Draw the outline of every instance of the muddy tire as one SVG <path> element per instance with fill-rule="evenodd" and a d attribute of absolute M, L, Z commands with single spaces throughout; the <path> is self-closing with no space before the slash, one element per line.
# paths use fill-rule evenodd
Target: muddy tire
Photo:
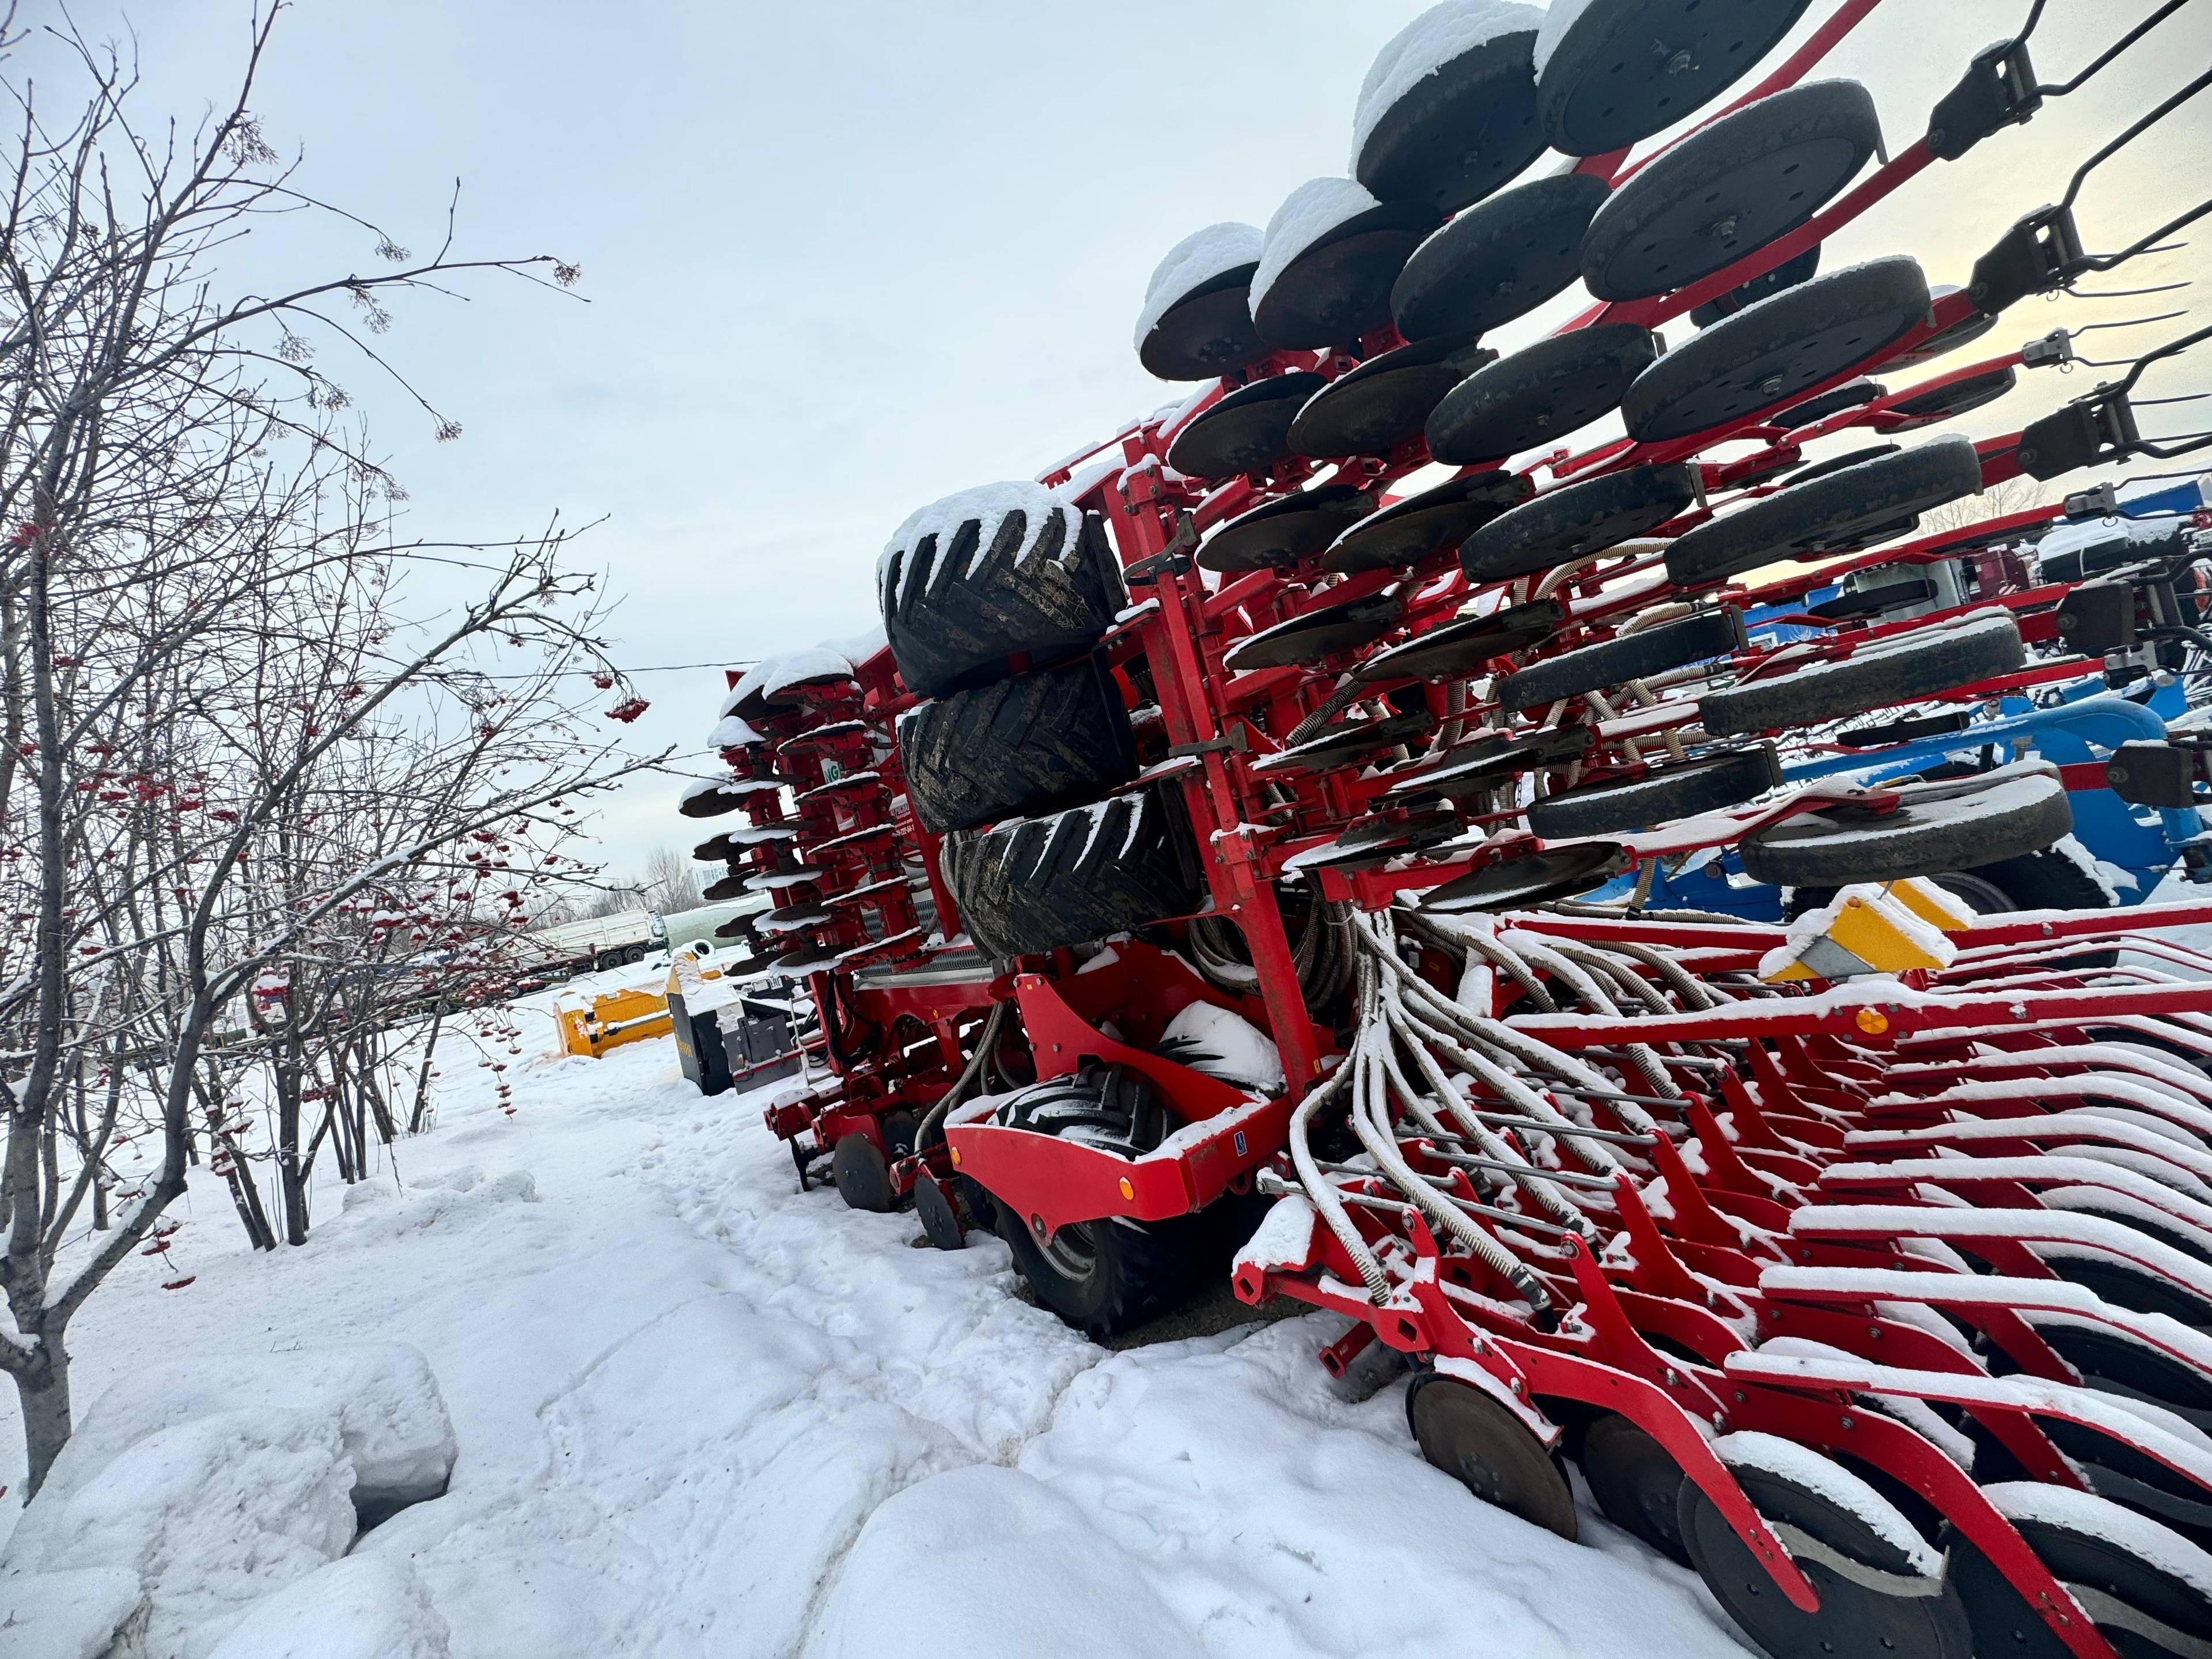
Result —
<path fill-rule="evenodd" d="M 1623 833 L 1740 805 L 1779 786 L 1783 779 L 1771 746 L 1760 747 L 1652 769 L 1632 780 L 1585 785 L 1530 802 L 1526 817 L 1531 832 L 1547 841 Z"/>
<path fill-rule="evenodd" d="M 1638 376 L 1620 404 L 1629 434 L 1641 443 L 1680 438 L 1798 401 L 1823 381 L 1879 356 L 1929 316 L 1932 301 L 1924 276 L 1915 260 L 1899 255 L 1828 273 L 1760 301 L 1683 343 Z"/>
<path fill-rule="evenodd" d="M 1740 850 L 1744 869 L 1753 879 L 1784 886 L 1830 886 L 1967 870 L 2046 849 L 2072 830 L 2071 814 L 2063 785 L 2049 773 L 2028 771 L 1902 788 L 1897 810 L 1885 815 L 1847 805 L 1790 818 L 1743 841 Z"/>
<path fill-rule="evenodd" d="M 1134 776 L 1138 761 L 1127 714 L 1111 675 L 1094 656 L 1054 669 L 1018 676 L 922 704 L 900 718 L 896 729 L 910 799 L 926 828 L 940 834 L 1094 798 Z"/>
<path fill-rule="evenodd" d="M 1119 568 L 1097 515 L 1080 514 L 1038 485 L 1006 485 L 952 497 L 913 516 L 895 538 L 878 567 L 878 597 L 888 639 L 906 688 L 918 696 L 937 696 L 1000 677 L 1012 654 L 1054 657 L 1088 647 L 1103 635 L 1128 600 Z"/>
<path fill-rule="evenodd" d="M 1167 789 L 1146 789 L 1045 816 L 1002 821 L 986 832 L 957 832 L 942 845 L 941 870 L 958 908 L 963 926 L 979 947 L 997 958 L 1030 954 L 1097 939 L 1198 910 L 1207 893 L 1180 798 Z"/>
<path fill-rule="evenodd" d="M 1698 704 L 1699 722 L 1714 737 L 1820 724 L 1924 698 L 2019 671 L 2027 659 L 2017 626 L 2008 614 L 1900 635 L 1886 648 L 1879 642 L 1863 647 L 1850 658 L 1709 693 Z"/>

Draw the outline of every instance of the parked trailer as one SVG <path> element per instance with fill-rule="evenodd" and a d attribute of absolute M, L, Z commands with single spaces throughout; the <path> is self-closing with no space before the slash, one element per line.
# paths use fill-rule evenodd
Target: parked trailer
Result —
<path fill-rule="evenodd" d="M 1911 144 L 1886 144 L 1864 88 L 1808 73 L 1876 14 L 1909 50 L 1914 9 L 1846 0 L 1753 82 L 1808 6 L 1609 0 L 1534 9 L 1449 0 L 1393 41 L 1362 91 L 1352 179 L 1313 180 L 1261 230 L 1210 226 L 1162 262 L 1137 330 L 1146 367 L 1195 391 L 1042 475 L 946 497 L 899 527 L 878 568 L 885 634 L 764 661 L 733 685 L 715 736 L 730 770 L 683 805 L 733 824 L 697 848 L 727 890 L 770 896 L 727 969 L 804 977 L 820 1014 L 816 1086 L 765 1111 L 806 1180 L 823 1164 L 848 1204 L 915 1208 L 939 1245 L 994 1229 L 1042 1304 L 1098 1335 L 1148 1319 L 1233 1255 L 1239 1296 L 1292 1295 L 1357 1322 L 1323 1364 L 1376 1342 L 1409 1356 L 1411 1439 L 1480 1498 L 1571 1536 L 1571 1457 L 1611 1518 L 1698 1572 L 1750 1638 L 1771 1655 L 2200 1654 L 2212 1649 L 2212 959 L 2155 931 L 2212 923 L 2212 903 L 1972 917 L 1936 880 L 2051 848 L 2075 828 L 2064 769 L 2029 755 L 1979 774 L 1889 786 L 1784 775 L 1778 752 L 1814 728 L 1948 698 L 1980 704 L 2080 681 L 2088 638 L 2159 655 L 2168 580 L 1993 580 L 1966 592 L 1911 573 L 2111 506 L 2098 470 L 2195 442 L 2143 437 L 2131 397 L 2144 372 L 2205 337 L 2186 331 L 2017 431 L 1810 461 L 1819 439 L 1906 434 L 1981 408 L 2076 353 L 2064 331 L 1894 387 L 1874 380 L 1962 352 L 2019 303 L 2155 249 L 2190 214 L 2106 256 L 2085 252 L 2071 213 L 2089 173 L 2180 105 L 2156 104 L 1945 293 L 1903 257 L 1818 272 L 1824 237 L 2118 62 L 2179 7 L 2161 5 L 2064 83 L 2037 77 L 2025 33 L 1978 54 Z M 1588 898 L 1724 855 L 1769 886 L 1838 890 L 1790 928 Z M 1758 643 L 1744 615 L 1834 580 L 1834 558 L 1928 590 Z M 1924 532 L 1919 515 L 2025 473 L 2070 491 L 2051 507 Z M 1501 356 L 1479 339 L 1582 279 L 1598 303 L 1544 340 Z M 1632 148 L 1728 93 L 1733 100 L 1648 155 Z M 1577 434 L 1618 410 L 1624 438 Z"/>
<path fill-rule="evenodd" d="M 533 930 L 517 937 L 514 953 L 519 970 L 535 973 L 595 971 L 640 963 L 667 942 L 661 918 L 650 909 L 635 908 Z"/>

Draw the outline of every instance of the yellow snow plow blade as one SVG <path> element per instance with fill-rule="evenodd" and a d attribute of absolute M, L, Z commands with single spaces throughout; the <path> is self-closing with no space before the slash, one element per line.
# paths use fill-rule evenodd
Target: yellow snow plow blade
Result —
<path fill-rule="evenodd" d="M 672 1020 L 666 996 L 632 988 L 595 996 L 587 1007 L 556 1007 L 563 1050 L 569 1054 L 597 1057 L 611 1048 L 630 1042 L 672 1034 Z"/>

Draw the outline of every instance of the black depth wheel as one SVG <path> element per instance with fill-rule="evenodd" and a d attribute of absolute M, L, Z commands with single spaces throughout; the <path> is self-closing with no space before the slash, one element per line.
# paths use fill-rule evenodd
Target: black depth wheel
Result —
<path fill-rule="evenodd" d="M 882 1212 L 892 1207 L 887 1161 L 882 1151 L 866 1136 L 854 1132 L 840 1138 L 832 1157 L 832 1177 L 838 1192 L 849 1208 Z"/>
<path fill-rule="evenodd" d="M 955 1250 L 965 1248 L 965 1237 L 954 1204 L 933 1176 L 925 1171 L 915 1182 L 915 1195 L 916 1213 L 930 1242 L 939 1249 Z"/>
<path fill-rule="evenodd" d="M 1510 1412 L 1475 1388 L 1431 1371 L 1415 1378 L 1407 1394 L 1407 1424 L 1428 1462 L 1458 1480 L 1480 1498 L 1570 1540 L 1577 1536 L 1577 1519 L 1570 1485 L 1537 1437 Z"/>
<path fill-rule="evenodd" d="M 1679 1506 L 1684 1473 L 1659 1442 L 1624 1416 L 1610 1413 L 1598 1417 L 1583 1433 L 1579 1450 L 1579 1463 L 1601 1510 L 1613 1523 L 1684 1566 L 1692 1565 L 1681 1534 Z"/>
<path fill-rule="evenodd" d="M 1793 1557 L 1820 1601 L 1819 1611 L 1808 1614 L 1791 1603 L 1703 1490 L 1686 1480 L 1681 1486 L 1680 1526 L 1692 1562 L 1722 1606 L 1771 1659 L 1832 1659 L 1835 1656 L 1912 1659 L 1967 1659 L 1974 1652 L 1972 1631 L 1957 1589 L 1948 1583 L 1929 1594 L 1909 1555 L 1862 1514 L 1822 1492 L 1764 1470 L 1740 1467 L 1733 1470 L 1759 1514 L 1869 1570 L 1899 1581 L 1894 1593 L 1848 1577 L 1806 1551 Z M 1853 1479 L 1838 1466 L 1838 1481 Z"/>

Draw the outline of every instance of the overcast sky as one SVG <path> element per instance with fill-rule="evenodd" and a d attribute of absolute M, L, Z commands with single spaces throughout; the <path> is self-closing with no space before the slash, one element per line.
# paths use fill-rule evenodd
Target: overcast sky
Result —
<path fill-rule="evenodd" d="M 1356 90 L 1376 49 L 1424 7 L 1408 0 L 1194 0 L 1170 8 L 1013 0 L 915 5 L 905 0 L 297 0 L 283 18 L 254 107 L 280 150 L 305 149 L 303 185 L 384 226 L 417 252 L 435 245 L 456 176 L 464 245 L 477 253 L 553 252 L 582 265 L 584 305 L 510 284 L 480 287 L 470 305 L 410 301 L 388 348 L 466 435 L 434 445 L 427 417 L 326 355 L 364 404 L 412 499 L 410 532 L 428 538 L 492 538 L 605 518 L 579 550 L 621 595 L 618 656 L 635 665 L 741 660 L 866 627 L 875 555 L 913 507 L 960 487 L 1036 471 L 1181 392 L 1142 373 L 1129 339 L 1147 275 L 1172 242 L 1212 220 L 1264 222 L 1292 186 L 1344 169 Z M 2059 196 L 2079 160 L 2212 60 L 2212 0 L 2198 0 L 2072 98 L 1917 179 L 1830 246 L 1823 268 L 1899 251 L 1918 255 L 1932 281 L 1964 283 L 1974 258 L 2021 213 Z M 1893 152 L 1911 143 L 1974 49 L 2018 27 L 2027 0 L 1887 0 L 1823 69 L 1869 82 Z M 232 85 L 248 35 L 246 0 L 82 1 L 72 13 L 90 33 L 135 31 L 151 106 L 193 119 Z M 2203 98 L 2092 179 L 2079 212 L 2090 246 L 2119 246 L 2212 191 L 2212 97 Z M 2042 77 L 2063 80 L 2152 7 L 2151 0 L 2052 0 L 2033 45 Z M 706 670 L 639 676 L 654 707 L 634 730 L 641 745 L 680 744 L 695 775 L 724 682 Z M 632 870 L 654 844 L 695 840 L 666 779 L 634 784 L 602 812 L 605 854 Z M 361 232 L 297 220 L 269 229 L 259 258 L 319 276 L 372 263 Z M 2002 321 L 1987 356 L 2055 327 L 2142 313 L 2153 301 L 2026 302 Z M 2014 429 L 2092 384 L 2045 371 L 1957 427 L 1977 436 Z M 2204 271 L 2196 246 L 2099 283 L 2117 289 Z M 1564 301 L 1490 338 L 1510 350 L 1576 307 Z M 2202 362 L 2164 377 L 2161 392 L 2206 385 Z M 1799 33 L 1835 9 L 1815 0 Z"/>

